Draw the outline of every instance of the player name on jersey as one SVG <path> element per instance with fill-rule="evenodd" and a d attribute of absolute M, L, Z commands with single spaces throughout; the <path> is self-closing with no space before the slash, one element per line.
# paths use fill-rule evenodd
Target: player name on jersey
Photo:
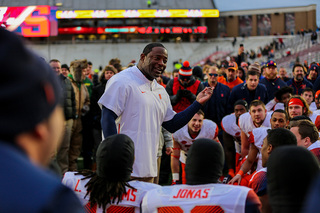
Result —
<path fill-rule="evenodd" d="M 137 197 L 137 190 L 135 189 L 128 189 L 126 194 L 123 194 L 122 197 L 122 201 L 124 201 L 135 202 Z"/>
<path fill-rule="evenodd" d="M 192 189 L 185 188 L 183 189 L 173 190 L 170 197 L 171 197 L 170 200 L 183 199 L 204 199 L 208 198 L 210 193 L 213 188 Z"/>

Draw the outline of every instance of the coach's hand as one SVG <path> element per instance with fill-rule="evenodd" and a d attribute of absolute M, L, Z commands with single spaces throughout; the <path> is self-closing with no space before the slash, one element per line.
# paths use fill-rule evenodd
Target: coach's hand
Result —
<path fill-rule="evenodd" d="M 209 100 L 213 93 L 213 88 L 211 87 L 207 87 L 204 89 L 197 95 L 196 100 L 197 101 L 201 104 L 203 105 Z"/>

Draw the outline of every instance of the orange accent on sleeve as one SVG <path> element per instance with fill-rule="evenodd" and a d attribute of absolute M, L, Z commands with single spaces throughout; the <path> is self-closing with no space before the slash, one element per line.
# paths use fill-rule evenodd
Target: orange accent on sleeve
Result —
<path fill-rule="evenodd" d="M 159 93 L 159 98 L 162 99 L 161 93 L 160 95 Z"/>
<path fill-rule="evenodd" d="M 219 129 L 217 125 L 215 132 L 215 134 L 214 138 L 216 138 L 218 135 Z"/>
<path fill-rule="evenodd" d="M 244 174 L 245 173 L 241 170 L 238 170 L 240 171 L 236 174 L 238 175 L 238 174 L 242 177 Z"/>
<path fill-rule="evenodd" d="M 225 131 L 226 132 L 224 127 L 223 126 L 223 122 L 221 120 L 221 126 L 224 132 Z"/>
<path fill-rule="evenodd" d="M 254 136 L 251 131 L 250 133 L 249 131 L 249 136 L 248 141 L 249 143 L 254 144 L 255 140 L 254 141 Z"/>

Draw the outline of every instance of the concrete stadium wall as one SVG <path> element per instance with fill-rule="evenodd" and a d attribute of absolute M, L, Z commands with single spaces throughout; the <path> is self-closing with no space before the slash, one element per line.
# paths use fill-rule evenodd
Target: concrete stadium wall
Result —
<path fill-rule="evenodd" d="M 240 36 L 239 33 L 239 16 L 250 15 L 252 16 L 252 36 L 257 36 L 257 15 L 264 14 L 271 14 L 271 36 L 275 33 L 282 33 L 286 31 L 285 20 L 285 13 L 295 13 L 295 33 L 302 29 L 307 30 L 311 29 L 312 30 L 317 30 L 316 19 L 316 5 L 309 5 L 307 6 L 297 7 L 277 8 L 261 9 L 251 10 L 229 11 L 221 12 L 219 17 L 226 17 L 226 30 L 227 36 L 231 37 Z M 210 22 L 206 24 L 210 27 Z M 210 20 L 206 21 L 209 22 Z"/>
<path fill-rule="evenodd" d="M 279 13 L 281 14 L 271 14 L 271 23 L 275 23 L 277 24 L 272 24 L 271 27 L 271 34 L 280 33 L 285 31 L 285 17 L 284 13 Z"/>

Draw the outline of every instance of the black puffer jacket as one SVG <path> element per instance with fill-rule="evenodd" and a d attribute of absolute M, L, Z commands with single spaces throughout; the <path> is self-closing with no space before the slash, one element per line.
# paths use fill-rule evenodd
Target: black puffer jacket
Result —
<path fill-rule="evenodd" d="M 91 107 L 90 109 L 93 116 L 93 127 L 97 129 L 101 129 L 101 122 L 100 124 L 101 116 L 101 110 L 98 104 L 98 102 L 100 98 L 103 94 L 105 90 L 105 88 L 107 81 L 105 78 L 102 78 L 100 83 L 97 86 L 93 87 L 90 103 L 91 103 Z"/>
<path fill-rule="evenodd" d="M 71 119 L 75 119 L 76 113 L 75 93 L 75 92 L 69 79 L 61 74 L 60 73 L 59 77 L 61 84 L 63 92 L 63 103 L 65 118 L 67 120 Z"/>

